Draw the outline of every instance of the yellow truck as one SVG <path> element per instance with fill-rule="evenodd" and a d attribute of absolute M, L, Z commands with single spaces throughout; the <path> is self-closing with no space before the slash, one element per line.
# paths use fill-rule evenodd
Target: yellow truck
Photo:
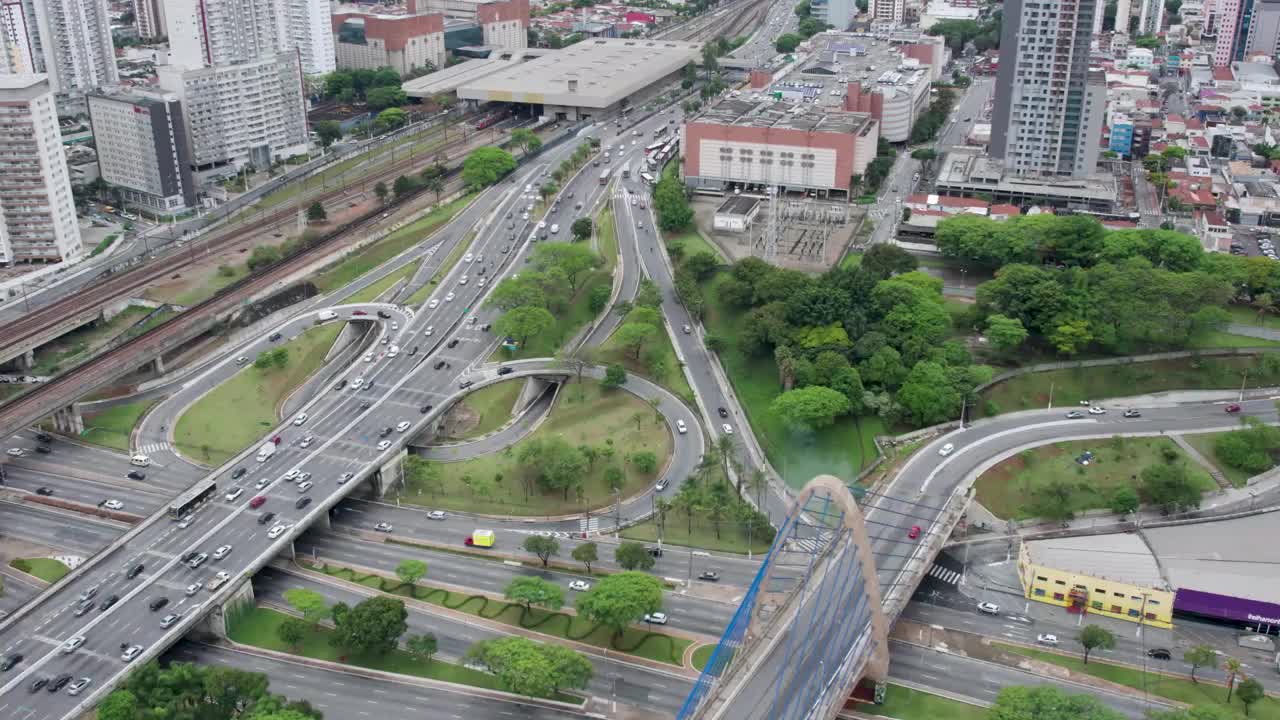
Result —
<path fill-rule="evenodd" d="M 471 535 L 466 538 L 465 544 L 470 547 L 489 548 L 493 546 L 495 542 L 495 532 L 491 530 L 476 529 Z"/>

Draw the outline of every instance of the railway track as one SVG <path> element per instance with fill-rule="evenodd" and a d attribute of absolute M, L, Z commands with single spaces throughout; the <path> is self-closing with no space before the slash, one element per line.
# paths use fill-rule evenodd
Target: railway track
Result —
<path fill-rule="evenodd" d="M 65 324 L 78 325 L 85 309 L 98 309 L 118 299 L 126 297 L 155 282 L 164 279 L 198 261 L 197 244 L 203 244 L 202 254 L 209 254 L 227 249 L 266 229 L 270 229 L 295 221 L 297 209 L 286 203 L 250 225 L 243 223 L 219 235 L 203 240 L 192 241 L 190 249 L 177 248 L 137 267 L 109 275 L 81 292 L 61 299 L 34 311 L 0 328 L 0 335 L 4 344 L 0 346 L 0 355 L 6 355 L 12 347 L 23 345 Z M 463 137 L 447 141 L 430 153 L 395 160 L 359 180 L 365 186 L 392 179 L 419 165 L 424 165 L 441 151 L 448 153 L 464 143 Z M 307 198 L 325 203 L 343 197 L 349 189 L 347 185 Z M 445 131 L 441 127 L 439 132 L 429 132 L 415 142 L 427 141 Z"/>

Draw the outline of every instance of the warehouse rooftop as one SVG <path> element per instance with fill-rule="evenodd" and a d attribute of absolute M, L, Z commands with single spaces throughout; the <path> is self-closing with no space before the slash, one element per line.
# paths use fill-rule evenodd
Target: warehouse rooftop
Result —
<path fill-rule="evenodd" d="M 859 135 L 875 127 L 875 122 L 870 114 L 842 111 L 809 104 L 793 104 L 768 100 L 758 101 L 739 99 L 728 99 L 703 113 L 693 121 L 745 127 L 788 129 L 811 132 L 823 132 Z"/>

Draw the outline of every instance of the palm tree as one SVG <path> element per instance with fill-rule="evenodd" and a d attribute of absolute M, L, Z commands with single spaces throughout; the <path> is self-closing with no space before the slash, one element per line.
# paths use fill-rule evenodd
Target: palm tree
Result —
<path fill-rule="evenodd" d="M 1227 703 L 1229 704 L 1234 690 L 1236 677 L 1241 674 L 1242 666 L 1241 662 L 1237 659 L 1233 658 L 1227 658 L 1224 663 L 1224 668 L 1228 676 L 1228 686 Z"/>
<path fill-rule="evenodd" d="M 726 434 L 722 434 L 717 438 L 715 446 L 720 455 L 721 460 L 724 466 L 726 481 L 729 476 L 729 467 L 736 462 L 735 453 L 736 448 L 732 436 Z M 739 476 L 737 487 L 740 496 L 742 479 Z"/>

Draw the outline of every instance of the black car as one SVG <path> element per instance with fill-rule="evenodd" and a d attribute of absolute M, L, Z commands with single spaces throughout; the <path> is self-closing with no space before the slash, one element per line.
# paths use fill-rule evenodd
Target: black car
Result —
<path fill-rule="evenodd" d="M 371 408 L 372 406 L 371 402 L 366 401 L 361 403 L 360 408 L 361 411 L 367 410 Z"/>
<path fill-rule="evenodd" d="M 719 407 L 717 410 L 720 417 L 725 418 L 729 416 L 727 409 L 723 407 Z"/>
<path fill-rule="evenodd" d="M 484 276 L 486 272 L 487 267 L 481 267 L 477 274 L 480 276 Z"/>
<path fill-rule="evenodd" d="M 131 471 L 126 475 L 129 479 L 137 481 L 143 481 L 146 477 L 144 473 L 137 471 Z"/>
<path fill-rule="evenodd" d="M 456 347 L 460 341 L 456 338 L 454 338 L 447 343 L 447 347 L 451 349 Z"/>
<path fill-rule="evenodd" d="M 238 479 L 244 476 L 247 471 L 245 467 L 240 467 L 235 470 L 231 475 L 232 479 Z"/>
<path fill-rule="evenodd" d="M 7 671 L 11 669 L 23 660 L 24 656 L 20 654 L 13 654 L 6 656 L 0 664 L 0 671 Z"/>
<path fill-rule="evenodd" d="M 36 434 L 37 441 L 44 443 L 48 443 L 53 441 L 53 437 L 51 434 L 44 432 L 40 432 Z"/>
<path fill-rule="evenodd" d="M 263 525 L 269 523 L 276 518 L 276 514 L 273 512 L 267 512 L 260 516 L 258 520 L 258 524 Z"/>
<path fill-rule="evenodd" d="M 433 409 L 433 405 L 429 404 L 425 404 L 420 409 L 421 414 L 427 414 Z"/>
<path fill-rule="evenodd" d="M 384 310 L 377 311 L 377 316 L 382 319 L 390 319 L 391 315 Z"/>
<path fill-rule="evenodd" d="M 1154 659 L 1167 661 L 1171 659 L 1171 650 L 1164 648 L 1152 648 L 1147 651 L 1147 656 Z"/>
<path fill-rule="evenodd" d="M 446 363 L 444 360 L 439 360 L 434 366 L 434 370 L 439 370 L 444 367 Z"/>
<path fill-rule="evenodd" d="M 126 575 L 127 579 L 132 579 L 136 577 L 143 572 L 145 568 L 144 564 L 140 563 L 130 568 Z"/>
<path fill-rule="evenodd" d="M 197 550 L 193 550 L 184 555 L 181 559 L 182 563 L 185 564 L 189 563 L 189 562 L 201 553 Z"/>
<path fill-rule="evenodd" d="M 268 338 L 270 342 L 274 342 L 279 341 L 282 337 L 282 333 L 277 332 L 272 334 Z"/>
<path fill-rule="evenodd" d="M 36 490 L 36 494 L 43 496 L 49 496 L 53 494 L 53 490 L 46 486 L 42 486 Z"/>
<path fill-rule="evenodd" d="M 661 547 L 655 546 L 646 546 L 646 552 L 650 555 L 654 557 L 663 557 L 663 551 Z"/>
<path fill-rule="evenodd" d="M 168 597 L 156 597 L 149 604 L 150 611 L 157 611 L 168 605 L 169 601 Z"/>
<path fill-rule="evenodd" d="M 509 374 L 513 372 L 513 368 L 509 367 L 500 367 L 497 372 L 498 375 L 501 376 Z"/>
<path fill-rule="evenodd" d="M 102 601 L 99 605 L 99 611 L 106 611 L 119 601 L 119 596 L 113 594 Z"/>
<path fill-rule="evenodd" d="M 345 378 L 336 384 L 334 390 L 339 391 L 346 387 L 348 381 Z"/>
<path fill-rule="evenodd" d="M 302 509 L 308 506 L 311 502 L 312 498 L 308 496 L 305 496 L 300 498 L 296 501 L 295 506 L 298 509 Z"/>
<path fill-rule="evenodd" d="M 704 571 L 699 575 L 699 579 L 705 581 L 709 581 L 714 582 L 718 581 L 720 577 L 718 573 L 714 571 Z"/>
<path fill-rule="evenodd" d="M 50 447 L 44 445 L 40 445 L 35 448 L 37 453 L 42 454 L 50 454 L 52 451 Z"/>
<path fill-rule="evenodd" d="M 490 331 L 491 327 L 491 324 L 486 324 L 482 326 L 481 325 L 481 330 L 486 332 Z"/>
<path fill-rule="evenodd" d="M 462 389 L 467 389 L 473 385 L 473 381 L 468 380 L 460 383 L 459 388 Z"/>
<path fill-rule="evenodd" d="M 389 427 L 386 427 L 379 432 L 379 438 L 384 438 L 393 433 L 393 428 Z"/>
<path fill-rule="evenodd" d="M 47 687 L 47 691 L 51 693 L 56 693 L 72 680 L 73 676 L 69 673 L 65 673 L 53 679 Z"/>
<path fill-rule="evenodd" d="M 414 345 L 416 346 L 413 346 L 408 354 L 411 356 L 416 355 L 419 349 L 419 345 Z"/>
<path fill-rule="evenodd" d="M 33 693 L 37 692 L 48 684 L 49 680 L 48 678 L 41 677 L 33 680 L 29 687 L 29 692 Z"/>

